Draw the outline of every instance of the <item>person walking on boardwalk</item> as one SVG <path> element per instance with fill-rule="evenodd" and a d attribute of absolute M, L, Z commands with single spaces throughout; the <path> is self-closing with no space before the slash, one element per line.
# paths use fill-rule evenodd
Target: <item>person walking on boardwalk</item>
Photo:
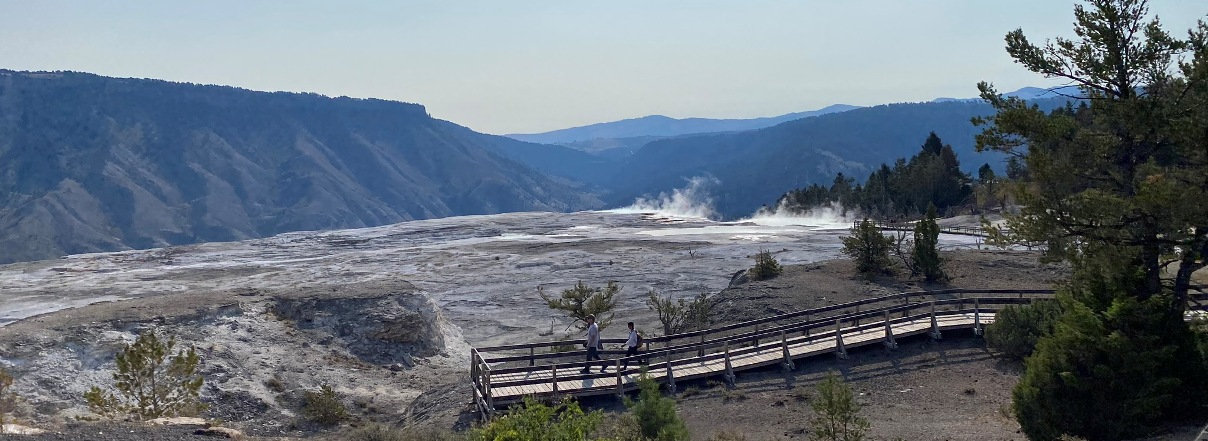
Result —
<path fill-rule="evenodd" d="M 626 351 L 623 368 L 628 368 L 631 357 L 635 356 L 638 352 L 641 338 L 635 329 L 634 322 L 628 322 L 627 324 L 629 331 L 629 335 L 625 345 Z"/>
<path fill-rule="evenodd" d="M 585 318 L 588 325 L 585 345 L 587 350 L 587 356 L 586 363 L 581 372 L 584 373 L 590 373 L 590 369 L 592 360 L 602 360 L 598 353 L 600 345 L 599 327 L 595 322 L 595 318 L 594 314 L 590 314 Z M 601 373 L 605 372 L 607 365 L 601 362 Z"/>

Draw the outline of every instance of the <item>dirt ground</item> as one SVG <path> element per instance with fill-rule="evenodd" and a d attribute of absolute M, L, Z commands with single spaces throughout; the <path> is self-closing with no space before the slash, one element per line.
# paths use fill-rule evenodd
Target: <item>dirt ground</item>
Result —
<path fill-rule="evenodd" d="M 951 288 L 1010 289 L 1040 289 L 1051 288 L 1067 274 L 1063 265 L 1039 263 L 1039 253 L 1001 250 L 958 250 L 941 253 L 949 280 L 941 283 L 928 283 L 909 277 L 909 273 L 898 267 L 895 274 L 867 278 L 857 274 L 854 263 L 847 259 L 831 260 L 813 264 L 785 266 L 783 274 L 770 280 L 745 283 L 725 289 L 718 295 L 714 318 L 717 323 L 730 323 L 902 292 Z"/>

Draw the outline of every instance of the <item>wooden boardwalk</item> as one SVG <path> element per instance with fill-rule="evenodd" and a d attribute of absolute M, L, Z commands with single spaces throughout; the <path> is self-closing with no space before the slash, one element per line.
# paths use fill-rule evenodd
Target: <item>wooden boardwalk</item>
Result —
<path fill-rule="evenodd" d="M 644 367 L 648 376 L 674 390 L 676 381 L 719 376 L 732 385 L 736 371 L 777 366 L 792 370 L 797 362 L 810 357 L 827 355 L 846 358 L 848 348 L 879 344 L 890 350 L 897 347 L 896 339 L 925 333 L 936 339 L 953 330 L 971 330 L 979 336 L 985 326 L 994 321 L 996 311 L 1007 305 L 1029 303 L 1036 299 L 1052 298 L 1052 290 L 945 290 L 940 291 L 902 293 L 775 316 L 706 330 L 644 339 L 645 349 L 635 357 L 625 358 L 623 350 L 600 351 L 605 360 L 592 362 L 590 373 L 583 373 L 585 353 L 580 341 L 560 341 L 477 348 L 471 350 L 470 373 L 475 404 L 485 418 L 497 409 L 520 401 L 526 396 L 547 397 L 557 395 L 585 396 L 611 394 L 619 395 L 636 388 L 636 381 Z M 1192 314 L 1203 312 L 1206 295 L 1198 294 L 1191 305 Z M 603 339 L 605 345 L 621 344 L 624 339 Z"/>

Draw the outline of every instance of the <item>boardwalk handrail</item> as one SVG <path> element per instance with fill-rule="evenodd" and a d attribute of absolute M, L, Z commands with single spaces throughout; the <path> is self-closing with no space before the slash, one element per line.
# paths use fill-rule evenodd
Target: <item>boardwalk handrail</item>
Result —
<path fill-rule="evenodd" d="M 586 350 L 535 354 L 533 348 L 578 345 L 580 341 L 558 341 L 476 348 L 471 349 L 471 371 L 475 405 L 487 415 L 495 409 L 492 388 L 547 384 L 558 394 L 558 381 L 587 381 L 617 379 L 613 385 L 588 386 L 575 390 L 576 394 L 602 393 L 606 389 L 622 393 L 633 385 L 621 379 L 644 368 L 653 372 L 665 370 L 669 382 L 674 383 L 673 367 L 725 358 L 727 375 L 731 377 L 729 359 L 735 356 L 764 353 L 774 346 L 783 346 L 786 366 L 792 366 L 788 346 L 823 339 L 836 339 L 838 350 L 842 351 L 842 334 L 885 327 L 888 340 L 890 325 L 913 323 L 930 318 L 934 333 L 937 317 L 989 315 L 1008 305 L 1029 303 L 1036 299 L 1053 297 L 1052 289 L 948 289 L 946 290 L 905 292 L 789 313 L 708 329 L 645 339 L 646 350 L 635 356 L 624 356 L 608 360 L 616 363 L 616 371 L 608 373 L 558 373 L 569 369 L 601 365 L 599 361 L 589 363 L 585 361 L 559 362 L 564 357 L 583 357 Z M 1200 291 L 1189 295 L 1193 309 L 1204 310 L 1201 300 L 1208 300 L 1208 293 Z M 530 349 L 527 355 L 484 357 L 484 353 L 521 350 Z M 503 363 L 528 361 L 528 366 L 506 367 Z M 641 367 L 622 369 L 623 362 L 627 365 L 636 360 Z M 803 318 L 792 322 L 763 327 L 768 323 Z M 623 355 L 624 351 L 600 351 L 607 355 Z M 624 339 L 603 339 L 608 343 L 623 343 Z M 650 343 L 664 343 L 662 348 L 650 349 Z M 550 363 L 536 365 L 536 360 L 555 359 Z M 502 377 L 498 384 L 492 381 L 493 374 Z M 972 318 L 976 330 L 982 325 Z"/>
<path fill-rule="evenodd" d="M 672 340 L 695 337 L 706 334 L 710 334 L 816 314 L 858 307 L 865 305 L 901 299 L 908 301 L 913 297 L 917 297 L 962 294 L 1011 294 L 1044 295 L 1053 293 L 1053 289 L 946 289 L 942 290 L 904 292 L 793 312 L 746 321 L 709 329 L 690 331 L 671 335 L 643 338 L 644 343 L 660 343 Z M 582 344 L 582 339 L 479 347 L 480 353 L 535 348 L 569 346 L 578 346 Z M 627 339 L 613 338 L 611 339 L 601 339 L 601 343 L 624 343 Z"/>

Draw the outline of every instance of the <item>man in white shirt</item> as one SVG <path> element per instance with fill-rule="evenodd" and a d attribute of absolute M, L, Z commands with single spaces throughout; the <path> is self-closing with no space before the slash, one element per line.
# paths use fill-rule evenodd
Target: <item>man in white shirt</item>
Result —
<path fill-rule="evenodd" d="M 594 314 L 590 314 L 585 318 L 588 325 L 585 345 L 587 349 L 587 358 L 586 363 L 580 373 L 590 373 L 591 360 L 602 360 L 598 353 L 600 344 L 599 328 L 595 322 L 595 318 Z M 601 362 L 601 373 L 605 372 L 607 365 Z"/>
<path fill-rule="evenodd" d="M 640 338 L 635 329 L 635 326 L 633 322 L 628 322 L 627 324 L 629 331 L 629 335 L 625 344 L 626 352 L 623 368 L 627 368 L 630 361 L 630 358 L 636 355 L 638 351 Z"/>

